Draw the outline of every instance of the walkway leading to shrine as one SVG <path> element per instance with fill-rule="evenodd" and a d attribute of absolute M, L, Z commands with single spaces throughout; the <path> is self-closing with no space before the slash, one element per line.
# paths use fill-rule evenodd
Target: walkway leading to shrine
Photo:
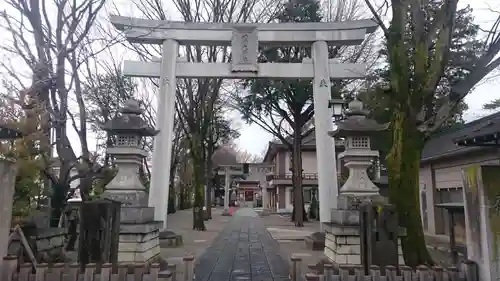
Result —
<path fill-rule="evenodd" d="M 272 238 L 262 223 L 261 219 L 253 209 L 247 208 L 242 208 L 237 211 L 212 244 L 197 260 L 195 268 L 195 281 L 202 281 L 285 281 L 289 280 L 288 276 L 289 272 L 289 263 L 284 260 L 280 255 L 278 243 Z"/>

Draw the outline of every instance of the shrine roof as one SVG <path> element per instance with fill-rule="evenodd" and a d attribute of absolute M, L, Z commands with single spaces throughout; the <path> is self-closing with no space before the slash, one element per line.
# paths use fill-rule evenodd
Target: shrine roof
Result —
<path fill-rule="evenodd" d="M 302 142 L 302 150 L 307 151 L 316 151 L 316 134 L 314 126 L 313 128 L 309 129 L 303 133 Z M 288 148 L 286 144 L 284 144 L 279 140 L 275 140 L 269 142 L 267 150 L 262 162 L 270 162 L 279 150 L 287 150 Z M 336 145 L 337 149 L 342 150 L 344 143 L 342 139 L 336 138 Z M 286 139 L 288 142 L 293 143 L 293 139 L 290 135 Z"/>
<path fill-rule="evenodd" d="M 425 145 L 423 150 L 421 160 L 422 162 L 435 161 L 439 159 L 471 153 L 477 153 L 483 151 L 495 150 L 496 148 L 492 146 L 466 146 L 460 145 L 462 141 L 466 140 L 470 138 L 492 135 L 497 132 L 500 132 L 500 112 L 495 113 L 465 124 L 461 124 L 443 131 L 430 138 Z"/>

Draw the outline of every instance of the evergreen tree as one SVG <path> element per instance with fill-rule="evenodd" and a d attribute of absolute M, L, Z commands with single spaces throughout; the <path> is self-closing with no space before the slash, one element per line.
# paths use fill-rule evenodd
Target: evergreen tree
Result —
<path fill-rule="evenodd" d="M 303 221 L 308 219 L 304 209 L 304 204 L 302 180 L 302 170 L 301 143 L 304 136 L 303 127 L 314 116 L 314 108 L 312 102 L 312 80 L 267 80 L 263 79 L 244 83 L 245 88 L 250 89 L 250 94 L 242 98 L 238 98 L 237 102 L 244 119 L 255 123 L 276 137 L 292 151 L 292 180 L 294 191 L 294 205 L 293 214 L 302 212 L 303 216 L 293 216 L 296 226 L 303 226 Z M 320 22 L 322 18 L 319 2 L 314 0 L 299 0 L 285 4 L 281 13 L 278 17 L 280 22 Z M 260 50 L 259 62 L 292 63 L 301 63 L 303 59 L 311 57 L 311 48 L 303 46 L 288 46 L 284 47 L 265 48 Z M 288 130 L 282 128 L 290 128 Z"/>

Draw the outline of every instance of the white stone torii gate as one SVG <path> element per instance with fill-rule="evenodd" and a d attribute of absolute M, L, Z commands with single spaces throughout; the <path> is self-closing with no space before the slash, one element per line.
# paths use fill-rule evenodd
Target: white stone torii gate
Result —
<path fill-rule="evenodd" d="M 152 176 L 149 194 L 149 205 L 155 207 L 155 220 L 163 220 L 165 229 L 167 225 L 168 187 L 170 174 L 168 170 L 171 160 L 176 82 L 176 78 L 225 78 L 230 79 L 251 78 L 284 79 L 312 79 L 314 100 L 320 211 L 321 222 L 330 222 L 330 213 L 332 208 L 336 208 L 338 191 L 335 160 L 334 141 L 327 133 L 333 130 L 332 113 L 328 106 L 330 97 L 330 79 L 350 79 L 363 78 L 366 72 L 367 64 L 347 64 L 328 59 L 328 45 L 357 45 L 363 42 L 367 33 L 376 31 L 377 25 L 372 19 L 329 23 L 287 23 L 253 24 L 191 23 L 139 19 L 112 15 L 109 20 L 117 29 L 122 30 L 129 42 L 147 44 L 162 44 L 162 62 L 147 62 L 125 61 L 123 71 L 126 76 L 160 78 L 160 85 L 157 122 L 160 132 L 155 139 L 152 169 Z M 312 59 L 306 59 L 301 63 L 257 63 L 257 54 L 259 46 L 301 45 L 312 46 Z M 232 56 L 231 63 L 193 63 L 179 58 L 179 44 L 231 46 Z"/>

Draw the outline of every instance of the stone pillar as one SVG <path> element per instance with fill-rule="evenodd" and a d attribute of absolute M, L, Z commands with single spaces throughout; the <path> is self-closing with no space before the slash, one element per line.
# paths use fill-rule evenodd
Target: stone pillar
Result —
<path fill-rule="evenodd" d="M 285 190 L 285 209 L 288 211 L 292 211 L 293 209 L 292 199 L 293 193 L 293 188 L 291 187 L 286 187 Z"/>
<path fill-rule="evenodd" d="M 149 191 L 149 206 L 155 207 L 154 216 L 155 220 L 159 221 L 163 221 L 163 228 L 167 228 L 167 213 L 169 190 L 171 158 L 172 150 L 173 126 L 175 110 L 176 76 L 175 72 L 176 62 L 178 54 L 178 42 L 171 39 L 167 39 L 163 43 L 160 83 L 157 112 L 157 125 L 160 131 L 159 135 L 154 139 L 154 150 L 152 160 L 152 166 L 151 183 Z"/>
<path fill-rule="evenodd" d="M 333 130 L 332 116 L 333 112 L 328 108 L 329 100 L 331 97 L 331 89 L 327 43 L 323 41 L 318 41 L 313 43 L 312 48 L 312 56 L 314 68 L 313 90 L 313 94 L 315 113 L 315 123 L 317 155 L 318 179 L 318 189 L 320 201 L 319 208 L 320 219 L 321 223 L 329 223 L 331 219 L 330 209 L 337 207 L 338 182 L 336 177 L 337 173 L 336 165 L 332 165 L 332 161 L 335 162 L 336 157 L 334 139 L 328 136 L 328 132 Z"/>
<path fill-rule="evenodd" d="M 271 213 L 271 209 L 270 202 L 269 193 L 267 189 L 268 185 L 268 183 L 266 182 L 261 182 L 262 186 L 262 211 L 260 215 L 263 216 L 269 215 Z"/>
<path fill-rule="evenodd" d="M 10 160 L 2 159 L 0 162 L 0 177 L 1 175 L 0 184 L 0 257 L 4 257 L 7 253 L 8 245 L 7 246 L 8 238 L 10 233 L 12 216 L 13 201 L 13 197 L 15 188 L 15 180 L 17 173 L 18 167 L 15 162 Z M 0 266 L 2 262 L 0 259 Z"/>
<path fill-rule="evenodd" d="M 227 215 L 231 214 L 229 212 L 230 192 L 230 187 L 231 181 L 230 168 L 228 167 L 226 167 L 224 171 L 225 176 L 224 195 L 224 210 L 222 214 L 223 215 Z"/>
<path fill-rule="evenodd" d="M 463 169 L 464 193 L 465 220 L 466 226 L 466 234 L 467 258 L 477 263 L 479 272 L 479 280 L 486 281 L 490 281 L 497 280 L 500 275 L 500 236 L 498 232 L 500 228 L 500 214 L 495 202 L 498 195 L 498 175 L 500 172 L 500 165 L 494 165 L 482 166 L 477 165 Z"/>
<path fill-rule="evenodd" d="M 268 200 L 268 195 L 267 186 L 266 182 L 262 187 L 262 198 L 261 196 L 262 202 L 262 207 L 264 210 L 269 208 Z"/>

